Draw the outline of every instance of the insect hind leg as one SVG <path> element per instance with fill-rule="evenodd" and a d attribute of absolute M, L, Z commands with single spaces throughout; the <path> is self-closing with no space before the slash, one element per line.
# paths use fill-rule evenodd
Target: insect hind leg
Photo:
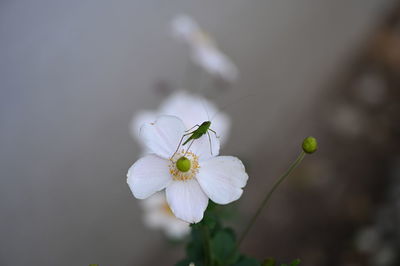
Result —
<path fill-rule="evenodd" d="M 190 131 L 196 127 L 200 127 L 201 126 L 197 124 L 195 125 L 189 129 L 184 132 L 189 132 Z"/>
<path fill-rule="evenodd" d="M 190 143 L 187 149 L 186 150 L 186 151 L 183 156 L 187 156 L 186 155 L 190 149 L 195 140 L 194 138 Z"/>
<path fill-rule="evenodd" d="M 216 132 L 217 131 L 212 130 L 214 129 L 209 128 L 210 131 L 214 133 L 217 138 L 219 138 L 219 137 Z"/>
<path fill-rule="evenodd" d="M 210 135 L 208 131 L 207 130 L 207 134 L 209 139 L 210 151 L 212 156 L 214 156 L 212 147 L 212 143 Z"/>
<path fill-rule="evenodd" d="M 170 158 L 171 161 L 175 155 L 178 151 L 180 147 L 185 136 L 192 134 L 192 132 L 185 134 L 183 134 L 177 147 L 177 148 L 173 154 Z"/>

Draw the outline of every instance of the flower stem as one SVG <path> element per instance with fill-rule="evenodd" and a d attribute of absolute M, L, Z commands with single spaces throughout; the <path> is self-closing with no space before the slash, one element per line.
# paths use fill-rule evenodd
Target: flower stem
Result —
<path fill-rule="evenodd" d="M 208 226 L 204 224 L 200 227 L 202 227 L 203 238 L 204 258 L 204 266 L 211 266 L 211 262 L 210 243 L 210 237 L 209 228 L 207 227 Z"/>
<path fill-rule="evenodd" d="M 301 162 L 305 156 L 305 152 L 303 150 L 297 158 L 286 171 L 286 172 L 277 179 L 272 187 L 269 191 L 259 207 L 254 215 L 251 219 L 246 228 L 239 239 L 237 246 L 238 247 L 240 246 L 243 240 L 258 217 L 263 209 L 264 208 L 271 197 L 273 193 L 278 187 L 291 173 Z"/>

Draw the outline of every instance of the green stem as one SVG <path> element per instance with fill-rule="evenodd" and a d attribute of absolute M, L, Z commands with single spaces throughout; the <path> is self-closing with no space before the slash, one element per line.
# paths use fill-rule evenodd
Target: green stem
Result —
<path fill-rule="evenodd" d="M 203 242 L 204 254 L 204 265 L 206 266 L 210 266 L 212 265 L 211 262 L 210 243 L 210 237 L 209 230 L 207 226 L 208 225 L 203 224 L 202 227 L 203 238 L 204 244 Z"/>
<path fill-rule="evenodd" d="M 237 246 L 238 247 L 240 246 L 243 240 L 258 217 L 263 209 L 264 208 L 271 197 L 273 193 L 278 187 L 291 173 L 300 163 L 303 159 L 305 155 L 305 151 L 302 151 L 295 161 L 292 164 L 286 171 L 284 174 L 277 179 L 257 210 L 255 214 L 251 219 L 249 223 L 239 239 Z"/>

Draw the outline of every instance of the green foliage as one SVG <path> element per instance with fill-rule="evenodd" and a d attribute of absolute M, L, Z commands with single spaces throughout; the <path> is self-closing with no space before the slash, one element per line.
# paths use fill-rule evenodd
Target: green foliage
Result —
<path fill-rule="evenodd" d="M 239 254 L 236 248 L 236 243 L 234 234 L 232 230 L 228 228 L 223 229 L 223 230 L 216 232 L 215 236 L 211 240 L 211 249 L 218 266 L 219 265 L 229 265 L 237 261 Z"/>
<path fill-rule="evenodd" d="M 292 261 L 290 265 L 291 266 L 296 266 L 300 264 L 301 263 L 300 259 L 296 259 Z"/>
<path fill-rule="evenodd" d="M 275 266 L 276 264 L 276 260 L 273 258 L 269 258 L 265 259 L 262 263 L 262 266 Z"/>
<path fill-rule="evenodd" d="M 276 260 L 273 258 L 269 258 L 265 259 L 262 263 L 261 266 L 276 266 L 277 264 L 276 265 Z M 295 266 L 299 265 L 301 261 L 299 260 L 301 259 L 296 259 L 292 261 L 289 265 L 287 264 L 282 264 L 279 266 Z"/>
<path fill-rule="evenodd" d="M 253 258 L 246 257 L 242 256 L 237 263 L 232 266 L 259 266 L 261 265 L 259 261 Z"/>
<path fill-rule="evenodd" d="M 240 254 L 237 245 L 237 241 L 235 233 L 231 228 L 223 226 L 221 220 L 221 206 L 218 205 L 210 201 L 202 221 L 196 224 L 191 224 L 191 236 L 186 248 L 186 258 L 178 262 L 175 266 L 187 266 L 192 262 L 197 266 L 277 266 L 276 261 L 271 258 L 264 260 L 262 263 L 256 259 Z M 293 260 L 289 266 L 299 266 L 300 260 Z M 283 264 L 281 266 L 287 265 L 288 264 Z"/>

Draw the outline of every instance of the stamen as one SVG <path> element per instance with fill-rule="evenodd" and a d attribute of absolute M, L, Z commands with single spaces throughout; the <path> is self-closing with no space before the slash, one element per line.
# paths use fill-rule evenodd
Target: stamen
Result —
<path fill-rule="evenodd" d="M 199 168 L 198 158 L 195 154 L 190 151 L 180 150 L 182 151 L 177 152 L 170 161 L 169 168 L 170 173 L 174 181 L 175 180 L 183 181 L 190 180 L 194 178 L 195 178 Z"/>

